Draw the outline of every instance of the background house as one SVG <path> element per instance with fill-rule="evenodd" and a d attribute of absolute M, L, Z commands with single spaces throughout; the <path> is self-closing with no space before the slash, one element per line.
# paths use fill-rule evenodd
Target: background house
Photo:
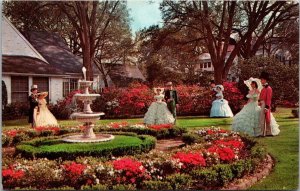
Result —
<path fill-rule="evenodd" d="M 38 85 L 40 91 L 49 91 L 48 102 L 55 103 L 66 96 L 72 91 L 78 89 L 78 80 L 83 78 L 82 71 L 82 59 L 72 53 L 63 38 L 61 38 L 58 34 L 47 32 L 28 31 L 23 35 L 13 26 L 7 18 L 2 17 L 2 78 L 7 88 L 8 103 L 17 102 L 26 102 L 29 94 L 31 85 L 36 84 Z M 108 86 L 126 86 L 131 82 L 136 80 L 141 81 L 145 81 L 144 77 L 136 66 L 126 65 L 123 64 L 114 66 L 110 75 L 113 77 L 107 76 Z M 96 90 L 100 90 L 105 86 L 100 73 L 94 65 L 94 79 L 93 88 Z"/>

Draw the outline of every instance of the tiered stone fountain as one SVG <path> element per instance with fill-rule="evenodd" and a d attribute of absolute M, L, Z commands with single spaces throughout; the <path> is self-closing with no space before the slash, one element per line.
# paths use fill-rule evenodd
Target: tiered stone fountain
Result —
<path fill-rule="evenodd" d="M 72 118 L 74 118 L 78 121 L 84 123 L 84 130 L 83 134 L 75 135 L 68 136 L 63 138 L 63 141 L 68 142 L 95 142 L 108 141 L 114 139 L 114 135 L 104 134 L 96 134 L 93 132 L 94 122 L 95 122 L 100 119 L 100 116 L 105 114 L 102 112 L 94 112 L 92 111 L 90 106 L 95 99 L 101 95 L 99 94 L 90 94 L 89 91 L 89 86 L 90 88 L 93 82 L 94 81 L 87 81 L 86 78 L 86 70 L 84 66 L 83 68 L 84 80 L 79 80 L 79 86 L 85 89 L 83 94 L 79 93 L 78 93 L 74 95 L 76 99 L 83 102 L 84 103 L 84 107 L 83 112 L 76 112 L 71 114 Z"/>

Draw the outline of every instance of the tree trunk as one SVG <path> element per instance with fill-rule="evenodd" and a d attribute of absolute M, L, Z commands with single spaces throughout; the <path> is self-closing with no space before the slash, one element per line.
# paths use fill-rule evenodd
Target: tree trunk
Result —
<path fill-rule="evenodd" d="M 104 76 L 102 78 L 104 82 L 106 88 L 107 86 L 108 88 L 108 81 L 105 75 L 101 75 Z"/>
<path fill-rule="evenodd" d="M 215 64 L 218 66 L 214 68 L 214 79 L 216 84 L 222 84 L 223 80 L 222 76 L 223 70 L 223 69 L 222 65 L 218 64 Z"/>

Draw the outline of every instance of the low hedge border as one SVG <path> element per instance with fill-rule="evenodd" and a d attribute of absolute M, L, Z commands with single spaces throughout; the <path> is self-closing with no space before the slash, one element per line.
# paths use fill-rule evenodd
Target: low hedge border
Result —
<path fill-rule="evenodd" d="M 147 135 L 137 135 L 133 133 L 115 133 L 116 137 L 114 140 L 107 142 L 91 143 L 93 147 L 87 147 L 88 143 L 66 143 L 58 141 L 58 137 L 48 137 L 38 138 L 31 141 L 27 141 L 20 144 L 16 146 L 16 155 L 21 154 L 22 157 L 29 158 L 42 158 L 55 159 L 60 158 L 63 160 L 74 160 L 78 157 L 87 156 L 100 157 L 104 157 L 109 158 L 113 156 L 118 156 L 139 154 L 141 153 L 148 152 L 154 148 L 155 148 L 156 140 L 154 137 Z M 131 142 L 126 144 L 125 137 L 132 137 L 137 138 L 141 143 Z M 80 150 L 73 150 L 71 145 L 77 146 Z M 47 145 L 51 146 L 52 144 L 58 146 L 50 148 L 46 147 Z M 41 146 L 46 146 L 43 148 L 39 147 Z M 120 143 L 121 140 L 125 142 Z M 63 145 L 66 145 L 65 149 Z M 136 141 L 136 139 L 132 141 Z"/>
<path fill-rule="evenodd" d="M 32 140 L 33 138 L 44 137 L 55 136 L 59 136 L 71 133 L 80 133 L 81 131 L 80 129 L 76 128 L 61 128 L 58 132 L 47 130 L 40 132 L 38 132 L 32 129 L 24 131 L 22 131 L 18 133 L 13 137 L 6 135 L 5 136 L 2 132 L 2 147 L 10 146 L 14 146 L 24 141 Z M 94 130 L 95 133 L 104 132 L 130 132 L 135 133 L 139 135 L 150 135 L 155 137 L 158 139 L 172 138 L 179 137 L 183 134 L 187 132 L 188 131 L 184 128 L 178 127 L 174 127 L 169 129 L 165 129 L 157 130 L 146 128 L 142 129 L 129 127 L 125 127 L 116 129 L 111 128 L 99 127 L 95 127 Z"/>

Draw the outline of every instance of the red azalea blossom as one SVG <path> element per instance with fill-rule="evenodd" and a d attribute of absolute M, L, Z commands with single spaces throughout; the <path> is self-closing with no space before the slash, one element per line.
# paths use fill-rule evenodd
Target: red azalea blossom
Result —
<path fill-rule="evenodd" d="M 120 128 L 128 126 L 128 122 L 124 121 L 120 122 L 114 122 L 109 124 L 110 127 L 113 128 L 117 128 L 115 129 Z"/>
<path fill-rule="evenodd" d="M 233 150 L 231 148 L 227 147 L 219 147 L 215 145 L 214 145 L 209 148 L 206 150 L 212 153 L 217 153 L 222 161 L 230 161 L 234 159 L 235 158 L 235 154 Z"/>
<path fill-rule="evenodd" d="M 122 181 L 124 182 L 135 183 L 137 178 L 143 178 L 145 175 L 145 169 L 142 164 L 141 162 L 134 160 L 130 158 L 125 158 L 114 161 L 113 162 L 113 166 L 115 170 L 117 170 L 121 171 L 120 174 L 123 177 L 117 176 L 116 179 L 118 182 Z"/>
<path fill-rule="evenodd" d="M 228 147 L 236 149 L 241 149 L 244 145 L 244 143 L 240 141 L 236 140 L 230 140 L 226 141 L 222 140 L 216 140 L 214 143 L 218 145 L 222 145 Z"/>
<path fill-rule="evenodd" d="M 160 124 L 158 125 L 150 125 L 147 127 L 155 130 L 166 129 L 172 128 L 173 125 L 171 124 Z"/>
<path fill-rule="evenodd" d="M 193 167 L 194 166 L 206 166 L 206 162 L 202 155 L 199 153 L 188 153 L 178 152 L 172 157 L 178 159 L 179 159 L 180 162 L 184 164 L 183 168 L 185 168 L 189 166 Z"/>
<path fill-rule="evenodd" d="M 60 130 L 60 128 L 56 127 L 44 127 L 40 126 L 42 127 L 36 127 L 35 128 L 34 127 L 35 131 L 39 132 L 46 131 L 53 131 L 54 133 L 58 133 Z"/>
<path fill-rule="evenodd" d="M 12 137 L 12 138 L 16 136 L 19 131 L 17 130 L 10 130 L 3 133 L 10 137 Z"/>
<path fill-rule="evenodd" d="M 83 171 L 84 171 L 86 167 L 85 165 L 73 162 L 68 164 L 63 165 L 64 171 L 65 169 L 66 175 L 67 177 L 74 181 L 78 179 L 83 173 Z"/>
<path fill-rule="evenodd" d="M 19 179 L 21 179 L 24 175 L 24 171 L 22 170 L 15 170 L 11 168 L 7 169 L 3 169 L 2 171 L 2 174 L 3 178 Z"/>

